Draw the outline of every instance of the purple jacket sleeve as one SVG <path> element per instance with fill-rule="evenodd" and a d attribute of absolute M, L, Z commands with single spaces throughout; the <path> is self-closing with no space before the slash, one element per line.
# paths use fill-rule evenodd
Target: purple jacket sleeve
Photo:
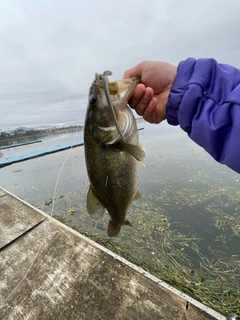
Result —
<path fill-rule="evenodd" d="M 169 96 L 167 106 L 167 119 L 170 125 L 179 125 L 183 130 L 187 132 L 190 138 L 205 149 L 214 159 L 221 163 L 225 164 L 240 174 L 240 70 L 228 65 L 219 64 L 213 59 L 197 59 L 190 58 L 179 64 L 178 71 Z"/>

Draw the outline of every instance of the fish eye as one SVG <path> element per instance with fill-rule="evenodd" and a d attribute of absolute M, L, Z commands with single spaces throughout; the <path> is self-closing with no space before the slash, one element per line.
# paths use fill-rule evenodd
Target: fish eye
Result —
<path fill-rule="evenodd" d="M 89 103 L 91 104 L 95 104 L 97 101 L 97 97 L 95 95 L 91 94 L 89 98 Z"/>

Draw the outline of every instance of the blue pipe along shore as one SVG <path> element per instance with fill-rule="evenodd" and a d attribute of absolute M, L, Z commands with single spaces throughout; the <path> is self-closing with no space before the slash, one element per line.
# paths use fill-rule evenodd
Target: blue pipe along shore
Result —
<path fill-rule="evenodd" d="M 0 160 L 0 168 L 16 163 L 27 160 L 42 156 L 62 151 L 67 149 L 74 148 L 80 146 L 81 146 L 85 143 L 82 141 L 80 141 L 73 144 L 74 143 L 72 143 L 47 149 L 34 152 L 27 154 L 6 159 L 2 160 Z"/>

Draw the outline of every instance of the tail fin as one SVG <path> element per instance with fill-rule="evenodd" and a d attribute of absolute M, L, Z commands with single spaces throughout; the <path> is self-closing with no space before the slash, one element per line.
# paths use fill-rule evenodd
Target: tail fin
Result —
<path fill-rule="evenodd" d="M 108 226 L 108 235 L 109 237 L 113 237 L 117 236 L 120 231 L 121 227 L 121 224 L 115 223 L 114 224 L 112 220 L 110 220 Z"/>
<path fill-rule="evenodd" d="M 121 229 L 121 226 L 124 225 L 132 226 L 130 222 L 127 219 L 124 223 L 120 224 L 122 223 L 118 224 L 120 223 L 115 223 L 111 220 L 110 219 L 108 226 L 108 236 L 110 237 L 114 237 L 118 235 Z"/>

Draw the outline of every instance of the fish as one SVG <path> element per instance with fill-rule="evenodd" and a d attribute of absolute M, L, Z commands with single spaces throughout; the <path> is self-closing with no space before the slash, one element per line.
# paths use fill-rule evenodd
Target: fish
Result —
<path fill-rule="evenodd" d="M 108 82 L 108 76 L 112 74 L 110 71 L 106 71 L 102 74 L 96 73 L 95 78 L 89 90 L 88 105 L 85 118 L 84 131 L 84 142 L 85 160 L 87 172 L 90 184 L 87 194 L 87 210 L 90 217 L 101 218 L 106 211 L 110 216 L 107 232 L 109 237 L 114 237 L 118 235 L 123 225 L 132 226 L 127 217 L 127 212 L 130 205 L 133 201 L 141 197 L 140 193 L 137 191 L 138 183 L 138 170 L 139 162 L 142 162 L 145 155 L 145 149 L 140 145 L 136 120 L 132 111 L 128 105 L 128 101 L 132 95 L 140 79 L 136 77 L 112 82 Z"/>

